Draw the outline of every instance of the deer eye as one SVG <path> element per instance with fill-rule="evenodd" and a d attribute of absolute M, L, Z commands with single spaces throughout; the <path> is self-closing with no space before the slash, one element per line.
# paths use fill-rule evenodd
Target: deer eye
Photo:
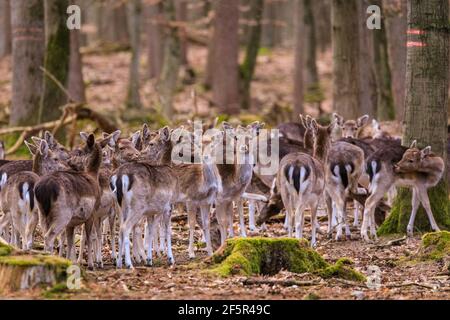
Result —
<path fill-rule="evenodd" d="M 409 159 L 411 160 L 408 160 L 409 163 L 413 163 L 413 160 Z"/>

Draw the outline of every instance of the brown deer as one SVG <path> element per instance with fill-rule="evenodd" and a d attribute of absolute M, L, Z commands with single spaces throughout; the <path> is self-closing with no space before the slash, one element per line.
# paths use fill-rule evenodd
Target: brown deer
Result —
<path fill-rule="evenodd" d="M 65 230 L 67 245 L 67 257 L 74 260 L 75 256 L 75 252 L 73 243 L 74 239 L 74 228 L 83 223 L 85 227 L 86 239 L 88 246 L 88 267 L 93 269 L 92 244 L 90 238 L 94 220 L 93 215 L 98 208 L 100 201 L 100 190 L 98 180 L 98 173 L 102 159 L 102 153 L 99 144 L 95 142 L 94 134 L 90 134 L 86 144 L 87 147 L 90 151 L 89 161 L 86 172 L 81 172 L 67 169 L 53 172 L 42 177 L 37 183 L 35 187 L 35 195 L 38 205 L 41 225 L 44 231 L 45 247 L 45 251 L 52 252 L 55 238 Z M 53 154 L 49 149 L 47 142 L 45 140 L 40 143 L 39 149 L 33 157 L 33 171 L 40 174 L 43 170 L 42 159 L 53 158 Z M 54 161 L 59 161 L 56 157 Z"/>
<path fill-rule="evenodd" d="M 401 146 L 390 146 L 379 150 L 367 160 L 366 166 L 370 176 L 371 176 L 370 195 L 366 200 L 363 223 L 361 230 L 361 235 L 364 240 L 370 241 L 368 230 L 370 224 L 370 234 L 376 240 L 376 231 L 373 223 L 374 219 L 374 208 L 375 206 L 392 185 L 411 187 L 413 189 L 412 208 L 411 216 L 407 228 L 407 234 L 412 237 L 415 216 L 421 202 L 424 207 L 433 230 L 439 230 L 432 214 L 427 193 L 427 189 L 436 185 L 442 177 L 445 165 L 442 159 L 431 152 L 431 148 L 427 147 L 421 150 L 418 149 L 416 141 L 413 141 L 409 149 Z"/>
<path fill-rule="evenodd" d="M 188 250 L 190 259 L 195 257 L 194 250 L 194 235 L 196 220 L 196 213 L 200 209 L 202 225 L 201 225 L 206 244 L 206 248 L 208 255 L 212 255 L 212 247 L 210 237 L 210 212 L 211 206 L 215 201 L 218 193 L 221 189 L 221 179 L 214 160 L 215 152 L 222 140 L 222 133 L 217 130 L 211 130 L 208 134 L 207 138 L 211 139 L 201 151 L 194 147 L 191 132 L 188 131 L 171 133 L 169 129 L 165 127 L 158 132 L 143 151 L 142 156 L 145 160 L 160 165 L 167 165 L 171 167 L 178 179 L 178 187 L 176 203 L 187 203 L 189 231 L 189 245 Z M 177 155 L 188 150 L 188 153 L 200 151 L 198 155 L 200 159 L 200 163 L 191 163 L 191 160 L 196 159 L 196 154 L 191 154 L 185 155 L 184 159 L 188 163 L 174 163 L 171 159 L 172 153 L 178 151 Z"/>
<path fill-rule="evenodd" d="M 230 237 L 234 237 L 233 222 L 233 201 L 237 203 L 240 221 L 240 230 L 241 236 L 246 237 L 245 223 L 243 212 L 243 201 L 242 196 L 251 180 L 253 171 L 253 147 L 254 139 L 258 136 L 259 130 L 265 125 L 255 122 L 245 127 L 239 126 L 235 129 L 226 122 L 222 123 L 225 134 L 224 137 L 223 155 L 225 155 L 225 163 L 216 164 L 222 180 L 222 188 L 223 192 L 218 195 L 216 203 L 216 215 L 220 230 L 221 236 L 221 244 L 225 243 L 228 233 Z M 227 159 L 230 155 L 232 159 Z"/>
<path fill-rule="evenodd" d="M 342 132 L 341 136 L 345 138 L 360 138 L 360 134 L 363 128 L 367 123 L 369 119 L 369 115 L 364 115 L 355 120 L 344 120 L 344 118 L 338 114 L 337 113 L 333 113 L 333 120 L 338 126 L 341 130 Z"/>
<path fill-rule="evenodd" d="M 9 215 L 12 223 L 13 233 L 16 232 L 20 235 L 22 244 L 22 249 L 27 250 L 31 249 L 33 241 L 33 235 L 38 222 L 38 215 L 34 200 L 34 187 L 39 178 L 38 175 L 30 171 L 22 171 L 7 178 L 6 173 L 2 174 L 0 183 L 1 189 L 0 195 L 1 203 L 1 209 L 5 215 Z"/>

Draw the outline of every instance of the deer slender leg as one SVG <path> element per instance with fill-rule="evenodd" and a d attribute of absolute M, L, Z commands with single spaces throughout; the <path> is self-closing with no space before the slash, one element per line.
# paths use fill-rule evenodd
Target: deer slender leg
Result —
<path fill-rule="evenodd" d="M 429 199 L 426 188 L 420 188 L 422 189 L 418 190 L 418 194 L 420 201 L 422 204 L 427 214 L 431 227 L 433 231 L 440 231 L 440 230 L 434 218 L 430 204 Z"/>
<path fill-rule="evenodd" d="M 317 223 L 317 218 L 318 200 L 317 202 L 312 204 L 311 207 L 311 224 L 312 228 L 311 235 L 311 245 L 313 248 L 316 244 L 316 232 L 317 228 L 316 221 Z"/>
<path fill-rule="evenodd" d="M 246 228 L 245 223 L 244 210 L 243 206 L 244 206 L 242 197 L 237 200 L 237 207 L 239 215 L 240 223 L 240 232 L 242 237 L 246 237 Z"/>
<path fill-rule="evenodd" d="M 164 214 L 163 218 L 165 230 L 166 235 L 165 235 L 167 247 L 167 253 L 168 261 L 170 265 L 173 265 L 175 262 L 172 250 L 171 235 L 172 235 L 171 220 L 171 208 L 169 208 Z"/>
<path fill-rule="evenodd" d="M 248 200 L 249 221 L 249 230 L 251 231 L 255 231 L 257 230 L 255 222 L 255 200 Z"/>
<path fill-rule="evenodd" d="M 410 218 L 410 219 L 407 226 L 407 235 L 409 236 L 413 236 L 413 231 L 415 218 L 419 207 L 420 205 L 420 198 L 418 192 L 419 191 L 415 188 L 413 188 L 412 191 L 412 204 L 411 202 L 412 208 Z"/>
<path fill-rule="evenodd" d="M 74 242 L 74 227 L 67 227 L 66 230 L 66 235 L 67 247 L 66 258 L 72 261 L 74 261 L 75 257 Z M 82 254 L 81 251 L 80 254 Z"/>
<path fill-rule="evenodd" d="M 191 204 L 187 204 L 187 211 L 189 230 L 189 239 L 188 254 L 190 259 L 195 258 L 194 247 L 194 237 L 196 222 L 196 214 L 197 208 Z"/>
<path fill-rule="evenodd" d="M 203 231 L 204 237 L 205 235 L 206 248 L 208 256 L 212 256 L 213 252 L 212 247 L 210 233 L 210 205 L 208 204 L 202 204 L 200 207 L 202 219 L 203 223 L 202 222 Z"/>
<path fill-rule="evenodd" d="M 91 217 L 91 218 L 86 221 L 85 223 L 85 227 L 86 239 L 87 245 L 88 269 L 94 269 L 93 256 L 93 242 L 92 235 L 94 224 L 94 218 Z"/>
<path fill-rule="evenodd" d="M 298 202 L 297 200 L 297 204 L 295 212 L 295 237 L 299 239 L 303 238 L 304 217 L 304 204 L 302 204 L 300 199 Z"/>

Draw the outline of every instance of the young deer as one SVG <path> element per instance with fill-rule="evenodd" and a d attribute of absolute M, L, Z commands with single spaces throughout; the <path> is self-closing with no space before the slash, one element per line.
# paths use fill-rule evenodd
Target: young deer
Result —
<path fill-rule="evenodd" d="M 22 249 L 27 250 L 31 249 L 33 241 L 33 236 L 38 220 L 38 216 L 34 200 L 34 187 L 39 178 L 38 175 L 30 171 L 23 171 L 11 176 L 10 178 L 7 178 L 6 173 L 2 174 L 0 183 L 1 189 L 0 197 L 1 201 L 1 209 L 5 215 L 10 215 L 11 223 L 12 221 L 13 232 L 18 232 L 22 241 Z"/>
<path fill-rule="evenodd" d="M 100 190 L 98 180 L 98 173 L 102 158 L 102 153 L 99 144 L 95 142 L 94 135 L 90 134 L 88 139 L 86 145 L 90 152 L 89 161 L 86 172 L 81 172 L 70 170 L 55 171 L 42 177 L 35 186 L 35 195 L 38 205 L 41 224 L 44 231 L 45 247 L 45 251 L 52 252 L 55 238 L 65 230 L 67 243 L 67 257 L 74 260 L 75 252 L 73 243 L 74 239 L 74 228 L 83 223 L 85 227 L 86 239 L 88 246 L 88 267 L 93 269 L 92 244 L 90 240 L 94 220 L 93 215 L 98 208 L 100 201 Z M 42 168 L 42 160 L 53 156 L 46 141 L 42 141 L 40 145 L 39 150 L 34 156 L 33 171 L 38 173 Z"/>
<path fill-rule="evenodd" d="M 362 130 L 365 125 L 367 124 L 369 117 L 368 115 L 364 115 L 355 120 L 345 120 L 344 122 L 344 118 L 338 114 L 337 113 L 333 113 L 333 119 L 340 129 L 341 129 L 342 133 L 342 137 L 347 138 L 359 138 Z"/>
<path fill-rule="evenodd" d="M 245 190 L 251 181 L 253 170 L 253 139 L 257 137 L 259 130 L 265 125 L 256 122 L 246 127 L 239 126 L 236 130 L 226 123 L 222 123 L 225 133 L 224 138 L 223 155 L 231 155 L 233 163 L 229 164 L 226 159 L 225 163 L 217 165 L 222 181 L 222 188 L 223 192 L 218 195 L 216 203 L 216 213 L 221 235 L 221 245 L 225 242 L 228 232 L 230 237 L 234 237 L 233 222 L 233 201 L 237 203 L 240 220 L 240 228 L 241 236 L 246 237 L 244 214 L 243 216 L 243 201 L 242 196 Z M 235 143 L 230 143 L 230 139 Z"/>
<path fill-rule="evenodd" d="M 209 132 L 211 141 L 204 147 L 202 151 L 193 145 L 194 142 L 189 131 L 179 132 L 181 137 L 177 138 L 178 133 L 172 133 L 172 138 L 168 128 L 163 128 L 151 141 L 142 153 L 146 160 L 150 159 L 153 163 L 165 165 L 169 165 L 173 170 L 178 178 L 178 189 L 176 202 L 180 203 L 186 202 L 187 206 L 189 230 L 189 245 L 188 250 L 190 259 L 195 257 L 194 248 L 194 234 L 196 222 L 196 213 L 200 209 L 201 217 L 201 225 L 206 244 L 206 248 L 208 255 L 212 255 L 212 247 L 210 237 L 210 212 L 211 206 L 215 201 L 218 193 L 221 189 L 221 179 L 214 160 L 215 151 L 222 142 L 222 133 L 217 130 Z M 172 153 L 175 152 L 174 147 L 181 153 L 187 150 L 194 151 L 195 154 L 188 156 L 187 163 L 177 164 L 170 160 Z M 200 163 L 189 163 L 193 156 L 200 155 Z"/>
<path fill-rule="evenodd" d="M 119 167 L 116 174 L 116 178 L 112 182 L 116 195 L 118 203 L 122 209 L 120 233 L 119 236 L 119 249 L 117 261 L 117 267 L 122 268 L 122 255 L 125 254 L 125 264 L 127 268 L 132 268 L 130 249 L 130 241 L 129 236 L 131 231 L 143 218 L 147 218 L 148 225 L 147 230 L 149 239 L 153 239 L 154 233 L 157 223 L 161 217 L 167 216 L 171 216 L 172 204 L 177 197 L 178 181 L 175 172 L 168 166 L 154 166 L 147 162 L 141 161 L 126 163 Z M 164 229 L 167 242 L 167 248 L 169 263 L 173 265 L 174 261 L 171 245 L 171 225 L 166 223 Z M 152 265 L 152 241 L 148 241 L 147 265 Z"/>
<path fill-rule="evenodd" d="M 412 209 L 410 219 L 407 228 L 407 235 L 413 236 L 414 222 L 419 205 L 422 204 L 427 214 L 432 230 L 439 231 L 439 228 L 433 216 L 427 192 L 429 188 L 436 186 L 441 179 L 445 169 L 445 164 L 443 159 L 431 152 L 431 147 L 428 146 L 421 150 L 418 149 L 416 141 L 413 141 L 409 149 L 405 151 L 402 158 L 394 167 L 394 172 L 401 178 L 396 182 L 411 187 L 413 192 L 412 199 Z"/>

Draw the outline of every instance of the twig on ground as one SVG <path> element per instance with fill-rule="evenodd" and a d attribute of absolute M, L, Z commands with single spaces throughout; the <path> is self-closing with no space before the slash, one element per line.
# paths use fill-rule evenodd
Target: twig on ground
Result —
<path fill-rule="evenodd" d="M 243 285 L 260 285 L 264 284 L 271 285 L 278 285 L 288 287 L 296 285 L 297 286 L 312 286 L 319 285 L 321 281 L 315 280 L 307 281 L 285 280 L 262 279 L 256 279 L 248 278 L 243 281 Z"/>

